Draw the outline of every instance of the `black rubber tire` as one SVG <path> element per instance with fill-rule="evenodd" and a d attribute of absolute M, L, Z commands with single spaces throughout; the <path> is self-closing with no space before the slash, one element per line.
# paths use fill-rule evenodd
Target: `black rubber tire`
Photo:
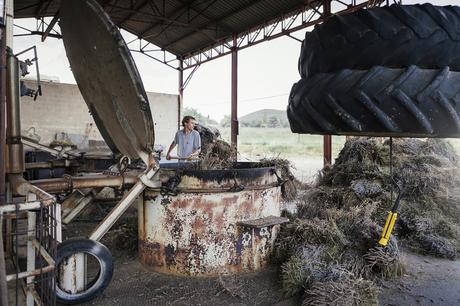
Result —
<path fill-rule="evenodd" d="M 66 292 L 60 288 L 58 282 L 56 285 L 56 297 L 58 302 L 64 304 L 79 304 L 92 300 L 101 294 L 108 287 L 113 275 L 113 258 L 108 248 L 99 242 L 93 240 L 77 238 L 79 239 L 69 239 L 58 245 L 57 253 L 56 266 L 59 266 L 64 260 L 72 255 L 79 253 L 85 253 L 94 256 L 99 262 L 100 266 L 100 270 L 95 279 L 88 284 L 88 288 L 84 291 L 73 294 Z"/>
<path fill-rule="evenodd" d="M 336 73 L 317 74 L 310 79 L 303 79 L 294 85 L 291 91 L 287 113 L 292 132 L 297 133 L 351 135 L 418 137 L 460 137 L 460 72 L 451 72 L 448 67 L 441 69 L 421 69 L 415 66 L 404 69 L 395 69 L 378 66 L 366 71 L 358 70 L 342 70 Z"/>
<path fill-rule="evenodd" d="M 395 5 L 361 10 L 345 15 L 332 17 L 315 28 L 312 32 L 308 32 L 302 45 L 299 63 L 299 71 L 302 77 L 306 78 L 317 73 L 333 72 L 343 69 L 369 69 L 375 66 L 384 66 L 394 68 L 406 68 L 412 65 L 433 69 L 449 66 L 453 71 L 460 71 L 460 7 L 454 6 L 434 6 L 430 4 L 421 5 Z"/>

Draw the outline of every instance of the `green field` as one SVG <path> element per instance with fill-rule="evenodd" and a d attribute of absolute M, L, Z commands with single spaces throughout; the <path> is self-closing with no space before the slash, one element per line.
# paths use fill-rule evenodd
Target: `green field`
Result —
<path fill-rule="evenodd" d="M 241 127 L 238 139 L 238 151 L 244 156 L 251 157 L 255 157 L 259 156 L 264 157 L 282 156 L 287 157 L 304 157 L 321 158 L 323 149 L 323 136 L 318 135 L 294 134 L 287 128 L 263 128 Z M 336 156 L 343 146 L 345 140 L 345 136 L 333 136 L 332 145 L 333 143 L 333 155 Z M 230 142 L 230 128 L 219 128 L 223 139 Z M 460 153 L 460 139 L 447 139 L 453 146 L 458 153 Z"/>
<path fill-rule="evenodd" d="M 238 150 L 242 156 L 254 159 L 265 157 L 274 157 L 278 156 L 286 158 L 296 157 L 315 158 L 322 158 L 323 144 L 323 136 L 313 135 L 305 135 L 293 134 L 289 128 L 261 128 L 241 127 L 238 139 Z M 334 156 L 338 153 L 343 146 L 345 140 L 345 136 L 334 136 L 332 141 L 333 145 L 333 152 Z M 220 128 L 224 140 L 230 141 L 230 128 Z"/>
<path fill-rule="evenodd" d="M 311 180 L 323 166 L 323 136 L 315 135 L 303 135 L 293 134 L 289 128 L 263 128 L 241 127 L 238 139 L 238 149 L 241 159 L 257 160 L 262 158 L 279 157 L 289 159 L 295 168 L 294 173 L 300 180 Z M 333 159 L 335 159 L 345 143 L 345 136 L 333 136 L 332 140 L 333 148 Z M 222 134 L 223 140 L 230 141 L 230 128 L 219 128 Z M 460 153 L 460 139 L 448 139 L 455 149 L 457 153 Z"/>

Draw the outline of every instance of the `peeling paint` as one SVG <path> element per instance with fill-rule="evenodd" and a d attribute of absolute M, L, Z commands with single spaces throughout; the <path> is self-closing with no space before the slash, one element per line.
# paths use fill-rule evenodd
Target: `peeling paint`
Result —
<path fill-rule="evenodd" d="M 205 276 L 256 271 L 262 269 L 267 266 L 274 240 L 279 229 L 279 224 L 261 229 L 237 226 L 236 222 L 280 215 L 280 187 L 269 187 L 260 190 L 245 190 L 238 192 L 202 193 L 180 193 L 176 196 L 167 196 L 169 204 L 162 205 L 166 198 L 160 195 L 155 198 L 145 200 L 141 209 L 143 221 L 138 223 L 143 227 L 140 231 L 139 255 L 141 263 L 155 271 L 164 273 L 182 275 Z M 277 181 L 276 177 L 268 170 L 253 169 L 258 173 L 248 174 L 247 169 L 238 169 L 245 172 L 240 178 L 237 171 L 233 171 L 231 176 L 220 176 L 216 173 L 211 176 L 211 180 L 203 175 L 199 178 L 190 173 L 191 179 L 182 177 L 181 182 L 182 187 L 189 188 L 195 187 L 208 188 L 215 186 L 229 186 L 234 184 L 234 180 L 243 181 L 249 184 L 264 186 Z M 191 181 L 192 187 L 185 184 Z"/>

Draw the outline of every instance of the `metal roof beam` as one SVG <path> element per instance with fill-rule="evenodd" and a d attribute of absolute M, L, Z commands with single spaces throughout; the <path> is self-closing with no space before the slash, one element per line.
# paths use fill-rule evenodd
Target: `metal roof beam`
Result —
<path fill-rule="evenodd" d="M 53 28 L 57 22 L 59 18 L 59 11 L 58 11 L 51 21 L 47 28 L 42 36 L 41 41 L 44 42 L 45 40 L 50 34 L 53 29 Z"/>
<path fill-rule="evenodd" d="M 136 11 L 141 10 L 152 0 L 145 0 L 138 6 L 132 9 L 135 10 L 119 22 L 116 24 L 119 26 L 123 25 L 122 24 L 130 19 L 138 13 L 138 12 Z"/>
<path fill-rule="evenodd" d="M 192 7 L 191 10 L 192 10 L 206 18 L 206 19 L 211 20 L 212 20 L 212 18 L 208 16 L 208 15 L 204 13 L 204 10 L 200 12 L 196 9 Z M 218 23 L 219 26 L 225 30 L 230 34 L 232 33 L 232 29 L 226 25 L 222 23 Z M 177 0 L 182 3 L 184 2 L 181 0 Z M 212 2 L 215 3 L 216 1 Z M 207 9 L 209 7 L 208 5 Z"/>
<path fill-rule="evenodd" d="M 195 2 L 197 1 L 195 0 L 193 0 L 189 2 L 188 1 L 187 5 L 182 6 L 172 12 L 169 16 L 164 16 L 170 19 L 174 18 L 172 17 L 178 14 L 173 20 L 174 21 L 176 21 L 187 9 L 189 7 Z M 154 23 L 146 29 L 140 33 L 139 33 L 138 37 L 143 37 L 143 35 L 154 29 L 156 26 L 161 25 L 161 22 L 158 22 Z M 166 28 L 161 31 L 163 32 L 168 28 Z"/>
<path fill-rule="evenodd" d="M 202 48 L 202 49 L 184 55 L 183 60 L 184 65 L 183 70 L 186 70 L 202 64 L 229 54 L 232 52 L 232 48 L 226 46 L 225 41 L 228 41 L 229 37 L 222 38 L 220 44 L 209 46 L 209 49 Z M 315 13 L 320 16 L 316 19 L 309 19 L 302 22 L 302 24 L 296 26 L 292 25 L 277 32 L 264 33 L 263 37 L 257 38 L 246 43 L 238 46 L 238 51 L 254 45 L 283 36 L 289 35 L 289 34 L 324 21 L 326 19 L 324 14 Z M 355 0 L 349 0 L 351 4 L 342 10 L 334 13 L 334 14 L 339 15 L 350 13 L 362 8 L 367 8 L 380 5 L 385 0 L 364 0 L 360 3 L 356 3 Z M 243 38 L 260 29 L 272 24 L 274 20 L 273 20 L 246 31 L 240 33 L 241 37 Z M 317 5 L 322 6 L 323 2 L 319 1 L 315 1 L 296 11 L 295 14 L 300 14 L 300 11 L 304 10 L 307 8 L 311 9 L 311 5 Z M 282 18 L 288 18 L 289 13 L 284 16 L 277 17 L 277 19 Z"/>
<path fill-rule="evenodd" d="M 169 27 L 173 25 L 173 22 L 179 18 L 182 14 L 178 16 L 177 16 L 175 20 L 174 20 L 161 30 L 160 33 L 156 34 L 155 36 L 151 35 L 149 36 L 143 37 L 143 39 L 150 38 L 152 39 L 157 37 L 166 31 Z M 201 33 L 210 39 L 215 42 L 218 42 L 218 40 L 204 31 L 204 29 L 200 29 L 197 27 L 190 24 L 190 26 L 188 27 L 192 28 L 196 31 Z M 209 4 L 202 10 L 201 11 L 203 12 L 218 0 L 214 0 Z M 195 18 L 199 16 L 199 14 L 198 14 L 191 19 L 188 21 L 193 21 Z M 188 5 L 187 10 L 190 10 L 191 6 L 189 6 Z M 166 50 L 166 48 L 164 47 L 162 48 Z M 153 38 L 150 37 L 154 36 L 153 37 Z"/>
<path fill-rule="evenodd" d="M 224 18 L 226 18 L 234 15 L 240 12 L 249 7 L 253 6 L 264 0 L 256 0 L 251 3 L 252 4 L 246 5 L 248 4 L 242 5 L 240 6 L 231 11 L 221 15 L 218 17 L 213 19 L 190 32 L 169 43 L 165 46 L 164 47 L 165 49 L 188 37 L 189 36 L 193 33 L 202 30 L 212 24 L 220 21 Z"/>

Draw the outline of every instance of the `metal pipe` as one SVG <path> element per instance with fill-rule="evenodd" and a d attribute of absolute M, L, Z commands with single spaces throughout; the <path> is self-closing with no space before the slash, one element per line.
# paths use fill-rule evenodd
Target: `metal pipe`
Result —
<path fill-rule="evenodd" d="M 22 174 L 8 174 L 8 178 L 12 188 L 13 193 L 24 196 L 26 196 L 30 193 L 34 194 L 37 198 L 45 207 L 52 205 L 56 203 L 55 197 L 49 194 L 43 190 L 38 187 L 33 185 L 29 182 L 23 178 Z"/>
<path fill-rule="evenodd" d="M 6 23 L 5 21 L 6 27 L 6 36 L 5 38 L 6 42 L 6 46 L 12 49 L 13 47 L 13 34 L 14 20 L 14 0 L 7 0 L 5 1 Z"/>
<path fill-rule="evenodd" d="M 30 271 L 21 272 L 16 275 L 16 274 L 7 275 L 6 280 L 7 282 L 12 281 L 18 279 L 22 279 L 27 277 L 31 277 L 41 275 L 41 274 L 53 271 L 55 268 L 55 266 L 47 266 L 42 268 L 41 268 Z"/>
<path fill-rule="evenodd" d="M 93 176 L 73 177 L 68 176 L 64 178 L 47 179 L 30 181 L 31 184 L 47 192 L 53 193 L 71 191 L 74 189 L 93 188 L 111 187 L 115 187 L 119 188 L 133 185 L 138 181 L 138 177 L 134 175 L 115 176 L 103 175 L 91 175 Z"/>
<path fill-rule="evenodd" d="M 10 48 L 7 51 L 7 81 L 6 79 L 7 87 L 7 108 L 8 106 L 7 121 L 8 124 L 7 129 L 7 134 L 9 138 L 13 137 L 17 137 L 21 135 L 20 112 L 20 90 L 18 82 L 19 82 L 19 63 L 17 59 Z"/>
<path fill-rule="evenodd" d="M 12 53 L 12 49 L 7 49 L 7 59 L 8 63 L 7 68 L 6 91 L 7 123 L 7 127 L 6 131 L 7 135 L 7 144 L 6 173 L 22 173 L 25 171 L 23 145 L 21 141 L 20 107 L 19 67 L 18 59 Z"/>
<path fill-rule="evenodd" d="M 71 154 L 71 152 L 65 152 L 50 148 L 50 147 L 37 143 L 31 141 L 24 138 L 22 138 L 21 141 L 23 144 L 29 147 L 42 151 L 47 152 L 54 156 L 57 156 L 62 158 L 79 157 L 79 156 L 75 154 Z"/>
<path fill-rule="evenodd" d="M 15 219 L 17 216 L 16 212 L 18 211 L 22 212 L 24 211 L 38 209 L 42 206 L 40 201 L 34 201 L 32 202 L 21 203 L 2 205 L 4 206 L 0 206 L 0 214 L 4 213 L 5 214 L 9 213 L 13 213 Z"/>
<path fill-rule="evenodd" d="M 238 58 L 237 56 L 238 54 L 237 37 L 235 34 L 233 37 L 233 45 L 231 63 L 231 145 L 237 148 L 237 138 L 239 133 L 238 128 L 239 127 L 238 120 L 237 112 L 238 102 L 237 92 L 238 68 Z"/>

